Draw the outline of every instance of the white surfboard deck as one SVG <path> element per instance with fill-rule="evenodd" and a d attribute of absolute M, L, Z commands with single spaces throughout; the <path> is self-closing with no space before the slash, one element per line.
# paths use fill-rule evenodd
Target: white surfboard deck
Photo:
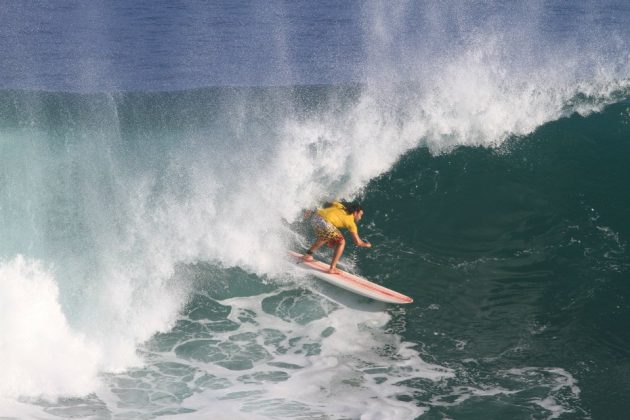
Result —
<path fill-rule="evenodd" d="M 317 260 L 309 261 L 302 261 L 302 254 L 291 251 L 289 251 L 290 258 L 300 267 L 320 279 L 339 287 L 357 294 L 363 296 L 386 303 L 405 304 L 412 303 L 413 299 L 407 296 L 377 284 L 359 276 L 340 270 L 340 274 L 332 274 L 328 273 L 329 265 Z"/>

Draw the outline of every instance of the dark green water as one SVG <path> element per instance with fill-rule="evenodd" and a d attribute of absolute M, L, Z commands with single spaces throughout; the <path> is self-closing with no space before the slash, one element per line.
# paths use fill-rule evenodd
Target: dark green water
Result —
<path fill-rule="evenodd" d="M 550 389 L 536 389 L 536 382 L 545 376 L 552 376 L 545 368 L 561 368 L 571 374 L 580 390 L 578 395 L 563 390 L 555 398 L 571 410 L 561 418 L 623 419 L 627 416 L 630 366 L 630 261 L 627 250 L 630 227 L 628 212 L 630 208 L 630 105 L 624 101 L 586 118 L 576 115 L 546 124 L 530 136 L 511 140 L 498 149 L 463 147 L 445 155 L 433 156 L 421 148 L 408 153 L 391 171 L 368 185 L 365 195 L 369 236 L 378 246 L 373 253 L 360 253 L 359 264 L 366 275 L 409 292 L 416 302 L 405 312 L 403 337 L 419 344 L 425 356 L 458 372 L 445 386 L 456 394 L 455 387 L 500 387 L 509 369 L 532 368 L 530 387 L 523 383 L 516 394 L 473 398 L 452 407 L 432 407 L 427 418 L 546 418 L 550 412 L 531 410 L 530 399 L 544 398 Z M 418 385 L 417 400 L 428 404 L 434 395 Z"/>

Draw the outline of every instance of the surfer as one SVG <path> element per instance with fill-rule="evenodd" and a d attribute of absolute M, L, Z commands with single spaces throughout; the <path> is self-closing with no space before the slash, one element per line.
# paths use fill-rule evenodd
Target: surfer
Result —
<path fill-rule="evenodd" d="M 339 229 L 347 229 L 350 233 L 356 245 L 360 247 L 371 248 L 371 244 L 361 239 L 358 234 L 358 229 L 356 223 L 361 220 L 364 212 L 361 206 L 355 203 L 344 203 L 335 201 L 331 203 L 327 203 L 315 212 L 308 212 L 306 217 L 310 216 L 311 225 L 317 238 L 315 242 L 306 252 L 303 258 L 306 261 L 312 261 L 314 252 L 318 250 L 323 244 L 327 243 L 329 247 L 334 248 L 334 254 L 330 265 L 329 274 L 340 274 L 336 266 L 345 248 L 345 238 Z"/>

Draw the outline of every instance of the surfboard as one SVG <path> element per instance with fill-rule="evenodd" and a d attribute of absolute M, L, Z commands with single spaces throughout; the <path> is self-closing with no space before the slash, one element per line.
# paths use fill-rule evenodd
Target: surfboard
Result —
<path fill-rule="evenodd" d="M 389 303 L 402 304 L 412 303 L 413 299 L 407 296 L 372 282 L 362 277 L 340 270 L 340 274 L 332 274 L 328 273 L 329 265 L 315 259 L 312 261 L 305 261 L 301 259 L 303 255 L 289 250 L 289 258 L 301 268 L 320 279 L 339 287 L 359 295 L 383 302 Z"/>

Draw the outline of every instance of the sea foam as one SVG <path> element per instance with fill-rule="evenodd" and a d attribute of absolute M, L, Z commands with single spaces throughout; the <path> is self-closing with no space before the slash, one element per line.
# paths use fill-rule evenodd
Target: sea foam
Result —
<path fill-rule="evenodd" d="M 84 395 L 97 387 L 97 376 L 103 357 L 100 349 L 83 334 L 69 327 L 66 317 L 58 301 L 58 288 L 52 275 L 37 262 L 29 260 L 22 256 L 18 256 L 11 260 L 0 264 L 0 332 L 0 369 L 2 376 L 0 383 L 0 397 L 17 397 L 24 395 L 47 397 L 56 397 L 62 395 Z"/>

